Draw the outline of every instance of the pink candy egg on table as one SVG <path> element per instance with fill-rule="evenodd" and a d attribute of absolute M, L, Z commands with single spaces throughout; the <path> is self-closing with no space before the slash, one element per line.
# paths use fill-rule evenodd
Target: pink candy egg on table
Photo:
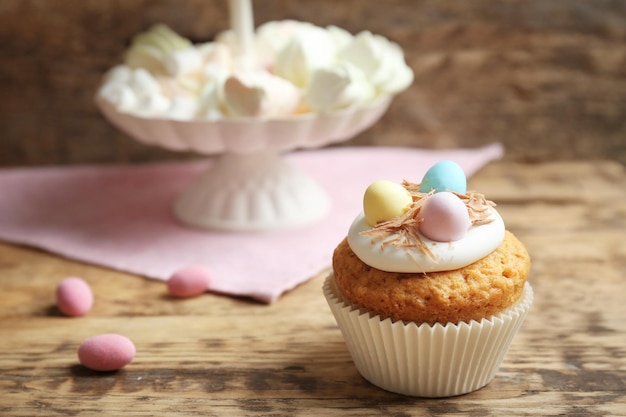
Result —
<path fill-rule="evenodd" d="M 457 241 L 464 237 L 471 224 L 467 208 L 462 200 L 454 194 L 449 192 L 439 192 L 428 197 L 424 205 L 420 210 L 419 217 L 419 231 L 426 237 L 434 241 L 445 242 Z"/>
<path fill-rule="evenodd" d="M 92 291 L 90 287 L 83 279 L 75 277 L 70 277 L 65 279 L 57 286 L 56 293 L 56 302 L 59 309 L 64 315 L 73 317 L 85 315 L 91 308 L 94 300 Z"/>
<path fill-rule="evenodd" d="M 177 271 L 168 279 L 167 284 L 169 294 L 176 297 L 185 298 L 199 295 L 207 291 L 209 287 L 211 277 L 209 271 L 205 268 L 201 266 L 189 266 Z"/>
<path fill-rule="evenodd" d="M 90 369 L 97 371 L 112 371 L 121 369 L 133 360 L 136 352 L 135 346 L 131 340 L 124 336 L 117 334 L 101 334 L 90 338 L 84 341 L 80 346 L 78 350 L 78 357 L 81 364 Z"/>

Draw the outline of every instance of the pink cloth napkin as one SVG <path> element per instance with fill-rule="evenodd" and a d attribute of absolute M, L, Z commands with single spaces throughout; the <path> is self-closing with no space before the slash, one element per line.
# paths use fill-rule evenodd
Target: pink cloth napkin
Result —
<path fill-rule="evenodd" d="M 430 166 L 443 159 L 451 159 L 460 164 L 469 176 L 490 161 L 502 157 L 502 145 L 494 144 L 477 149 L 429 150 L 372 147 L 362 148 L 331 148 L 290 153 L 284 157 L 287 161 L 319 182 L 330 194 L 332 206 L 326 218 L 316 224 L 293 230 L 259 233 L 232 233 L 194 229 L 180 224 L 172 215 L 172 203 L 184 189 L 211 162 L 206 160 L 132 165 L 25 168 L 0 169 L 0 240 L 33 246 L 70 258 L 165 281 L 176 269 L 194 264 L 204 265 L 212 271 L 213 279 L 211 290 L 220 293 L 249 297 L 268 303 L 275 301 L 285 292 L 329 267 L 334 248 L 345 235 L 353 219 L 361 209 L 363 191 L 370 183 L 379 179 L 419 181 Z"/>

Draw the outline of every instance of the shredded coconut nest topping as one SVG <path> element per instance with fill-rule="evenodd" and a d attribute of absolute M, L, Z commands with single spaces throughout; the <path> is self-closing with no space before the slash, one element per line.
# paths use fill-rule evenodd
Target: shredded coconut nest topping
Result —
<path fill-rule="evenodd" d="M 381 222 L 371 229 L 361 232 L 361 235 L 382 240 L 381 249 L 388 245 L 409 249 L 416 249 L 435 260 L 435 256 L 429 248 L 423 241 L 419 233 L 419 213 L 427 199 L 434 191 L 427 193 L 419 192 L 420 184 L 412 183 L 404 180 L 402 186 L 409 191 L 413 199 L 413 203 L 403 215 Z M 488 209 L 497 205 L 493 202 L 486 199 L 484 195 L 473 191 L 469 191 L 465 194 L 453 193 L 463 201 L 467 208 L 472 228 L 493 222 L 494 220 Z"/>

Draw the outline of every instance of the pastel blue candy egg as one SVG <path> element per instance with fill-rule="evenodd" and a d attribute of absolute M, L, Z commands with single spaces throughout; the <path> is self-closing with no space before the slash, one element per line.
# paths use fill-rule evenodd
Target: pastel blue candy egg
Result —
<path fill-rule="evenodd" d="M 465 194 L 467 190 L 467 181 L 464 173 L 461 167 L 455 162 L 448 160 L 443 160 L 432 166 L 425 174 L 421 183 L 419 191 L 423 193 L 427 193 L 434 189 L 437 192 L 450 191 Z"/>

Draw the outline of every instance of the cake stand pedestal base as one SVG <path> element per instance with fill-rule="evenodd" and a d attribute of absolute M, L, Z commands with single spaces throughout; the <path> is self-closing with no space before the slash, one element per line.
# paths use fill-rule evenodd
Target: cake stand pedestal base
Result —
<path fill-rule="evenodd" d="M 263 151 L 258 153 L 246 154 L 227 153 L 217 156 L 213 164 L 195 180 L 177 200 L 174 205 L 175 216 L 184 223 L 196 227 L 234 231 L 264 231 L 300 227 L 317 221 L 325 215 L 330 205 L 330 200 L 326 192 L 313 180 L 283 160 L 277 152 Z"/>

